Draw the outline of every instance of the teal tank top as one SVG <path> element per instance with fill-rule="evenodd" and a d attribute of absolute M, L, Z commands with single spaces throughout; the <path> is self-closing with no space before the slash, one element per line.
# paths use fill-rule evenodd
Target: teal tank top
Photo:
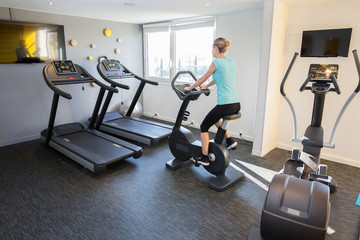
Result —
<path fill-rule="evenodd" d="M 213 75 L 213 80 L 215 81 L 217 88 L 217 104 L 220 105 L 236 103 L 240 102 L 237 90 L 236 83 L 236 68 L 235 64 L 233 60 L 225 57 L 226 58 L 217 58 L 213 60 L 214 65 L 215 63 L 216 69 Z"/>

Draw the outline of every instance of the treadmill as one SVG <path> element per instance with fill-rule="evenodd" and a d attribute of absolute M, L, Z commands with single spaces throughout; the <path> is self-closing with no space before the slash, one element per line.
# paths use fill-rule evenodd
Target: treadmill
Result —
<path fill-rule="evenodd" d="M 70 100 L 72 98 L 71 94 L 65 92 L 59 89 L 56 85 L 80 84 L 93 82 L 101 87 L 93 112 L 93 116 L 97 115 L 106 90 L 110 92 L 117 92 L 118 90 L 105 85 L 89 74 L 85 69 L 69 60 L 54 61 L 50 64 L 46 65 L 43 70 L 43 77 L 49 88 L 54 92 L 53 99 L 49 121 L 48 128 L 41 132 L 41 139 L 49 146 L 55 149 L 93 172 L 101 172 L 105 171 L 107 165 L 123 159 L 131 157 L 138 158 L 142 156 L 142 148 L 138 146 L 108 135 L 94 129 L 94 121 L 91 121 L 87 128 L 82 124 L 77 122 L 54 126 L 58 103 L 60 96 Z"/>
<path fill-rule="evenodd" d="M 110 91 L 108 93 L 99 117 L 96 122 L 95 129 L 120 137 L 126 138 L 135 141 L 149 145 L 153 145 L 159 143 L 161 139 L 167 138 L 171 133 L 173 127 L 169 125 L 134 117 L 130 117 L 146 83 L 147 84 L 158 85 L 158 83 L 140 77 L 130 71 L 121 64 L 118 60 L 110 59 L 103 57 L 97 66 L 97 70 L 103 79 L 110 83 L 113 88 L 117 87 L 125 89 L 129 89 L 129 86 L 117 82 L 116 80 L 127 78 L 133 78 L 141 81 L 129 108 L 125 115 L 118 112 L 112 112 L 106 113 L 107 110 L 114 92 Z"/>

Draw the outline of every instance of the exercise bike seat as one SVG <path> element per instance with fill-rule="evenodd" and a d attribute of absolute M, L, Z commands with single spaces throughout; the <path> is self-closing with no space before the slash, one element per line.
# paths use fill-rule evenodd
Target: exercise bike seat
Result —
<path fill-rule="evenodd" d="M 223 120 L 227 121 L 231 121 L 236 120 L 240 118 L 241 118 L 241 113 L 239 112 L 238 114 L 228 115 L 223 117 Z"/>

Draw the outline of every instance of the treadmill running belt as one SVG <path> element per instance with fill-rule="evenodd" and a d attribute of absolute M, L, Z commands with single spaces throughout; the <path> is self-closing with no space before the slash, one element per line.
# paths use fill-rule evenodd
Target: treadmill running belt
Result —
<path fill-rule="evenodd" d="M 115 119 L 107 122 L 103 122 L 103 125 L 105 125 L 119 129 L 137 135 L 147 137 L 152 139 L 156 139 L 161 138 L 170 134 L 172 130 L 172 129 L 165 128 L 135 120 L 123 117 L 124 118 Z"/>
<path fill-rule="evenodd" d="M 86 131 L 82 131 L 59 136 L 59 137 L 66 141 L 73 144 L 87 152 L 91 155 L 97 156 L 101 156 L 102 160 L 108 163 L 110 163 L 117 160 L 122 159 L 129 157 L 133 155 L 133 151 L 126 148 L 115 143 L 109 145 L 109 141 Z M 95 162 L 96 162 L 96 159 L 91 159 Z"/>

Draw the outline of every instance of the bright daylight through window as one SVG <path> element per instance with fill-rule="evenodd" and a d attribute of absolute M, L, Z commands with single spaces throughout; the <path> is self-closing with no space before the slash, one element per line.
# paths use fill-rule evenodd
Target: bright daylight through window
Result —
<path fill-rule="evenodd" d="M 212 44 L 214 37 L 214 19 L 200 22 L 175 23 L 174 22 L 158 25 L 144 26 L 145 58 L 145 73 L 146 77 L 171 80 L 178 71 L 192 71 L 198 79 L 200 77 L 206 72 L 210 65 L 212 60 Z"/>
<path fill-rule="evenodd" d="M 148 46 L 147 44 L 148 68 L 148 76 L 155 77 L 166 78 L 170 78 L 170 36 L 169 32 L 155 32 L 147 34 L 147 40 Z"/>

